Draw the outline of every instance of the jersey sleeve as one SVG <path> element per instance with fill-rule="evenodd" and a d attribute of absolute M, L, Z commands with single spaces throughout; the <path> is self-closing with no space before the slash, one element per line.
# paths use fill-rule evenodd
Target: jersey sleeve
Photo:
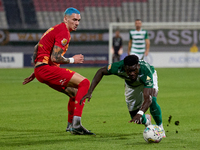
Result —
<path fill-rule="evenodd" d="M 150 73 L 146 75 L 141 78 L 142 82 L 144 83 L 144 87 L 147 88 L 153 88 L 153 78 L 152 73 L 151 75 Z"/>
<path fill-rule="evenodd" d="M 148 32 L 146 29 L 145 39 L 149 39 Z"/>
<path fill-rule="evenodd" d="M 66 34 L 65 32 L 59 32 L 56 36 L 55 40 L 55 44 L 53 44 L 63 49 L 64 50 L 66 46 L 69 42 L 67 39 Z"/>
<path fill-rule="evenodd" d="M 107 68 L 108 73 L 118 75 L 118 70 L 121 70 L 123 63 L 123 59 L 122 61 L 116 62 L 108 65 Z"/>
<path fill-rule="evenodd" d="M 116 71 L 113 65 L 114 64 L 109 64 L 107 67 L 107 71 L 111 74 L 116 74 Z"/>
<path fill-rule="evenodd" d="M 131 30 L 130 32 L 129 30 L 129 37 L 131 41 L 132 39 Z"/>
<path fill-rule="evenodd" d="M 140 79 L 143 83 L 145 88 L 153 88 L 153 73 L 150 67 L 151 66 L 145 66 L 145 65 L 141 67 L 141 71 L 142 77 Z"/>

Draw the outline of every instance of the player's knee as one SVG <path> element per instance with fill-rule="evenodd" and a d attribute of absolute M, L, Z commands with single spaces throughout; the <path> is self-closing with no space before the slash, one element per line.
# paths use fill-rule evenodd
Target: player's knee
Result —
<path fill-rule="evenodd" d="M 83 86 L 89 89 L 90 85 L 90 81 L 86 78 L 79 83 L 79 86 Z"/>

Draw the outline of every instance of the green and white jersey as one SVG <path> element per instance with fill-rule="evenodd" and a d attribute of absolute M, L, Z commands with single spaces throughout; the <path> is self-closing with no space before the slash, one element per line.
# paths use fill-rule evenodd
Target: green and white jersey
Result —
<path fill-rule="evenodd" d="M 153 88 L 153 79 L 154 67 L 149 65 L 148 63 L 142 60 L 139 61 L 140 67 L 138 76 L 136 81 L 134 82 L 131 80 L 127 74 L 124 69 L 124 62 L 122 59 L 121 61 L 113 63 L 107 66 L 107 71 L 111 74 L 112 74 L 116 75 L 125 80 L 125 81 L 128 85 L 132 87 L 136 87 L 141 85 L 143 84 L 145 88 Z"/>
<path fill-rule="evenodd" d="M 148 31 L 146 30 L 140 29 L 142 30 L 138 31 L 134 29 L 135 30 L 131 30 L 129 31 L 130 39 L 131 41 L 132 39 L 132 44 L 130 54 L 144 54 L 146 46 L 145 42 L 145 38 L 146 39 L 150 38 L 148 36 Z"/>

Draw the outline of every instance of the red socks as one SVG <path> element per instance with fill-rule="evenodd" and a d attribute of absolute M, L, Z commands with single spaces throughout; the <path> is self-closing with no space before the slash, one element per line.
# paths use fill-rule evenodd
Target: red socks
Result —
<path fill-rule="evenodd" d="M 90 82 L 89 80 L 85 78 L 84 80 L 79 83 L 78 88 L 77 95 L 76 93 L 75 100 L 75 105 L 74 112 L 74 116 L 78 116 L 81 117 L 82 115 L 83 108 L 85 103 L 85 100 L 84 100 L 82 105 L 80 105 L 80 101 L 84 95 L 86 95 L 90 86 Z"/>
<path fill-rule="evenodd" d="M 71 123 L 72 123 L 73 118 L 74 114 L 75 101 L 75 97 L 70 97 L 68 104 L 68 122 Z"/>

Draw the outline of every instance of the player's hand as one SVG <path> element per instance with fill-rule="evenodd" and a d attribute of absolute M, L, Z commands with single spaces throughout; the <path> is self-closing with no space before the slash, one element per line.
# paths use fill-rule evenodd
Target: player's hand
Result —
<path fill-rule="evenodd" d="M 24 85 L 30 82 L 35 79 L 35 74 L 33 72 L 29 77 L 24 79 L 23 84 Z"/>
<path fill-rule="evenodd" d="M 84 59 L 84 56 L 81 54 L 77 54 L 79 55 L 75 55 L 73 56 L 74 60 L 74 64 L 83 63 Z"/>
<path fill-rule="evenodd" d="M 80 101 L 80 105 L 82 105 L 82 104 L 85 99 L 89 99 L 88 100 L 89 103 L 92 96 L 92 94 L 88 93 L 84 96 L 83 97 Z"/>
<path fill-rule="evenodd" d="M 142 115 L 138 114 L 136 114 L 133 118 L 133 119 L 129 121 L 129 123 L 133 122 L 138 124 L 142 124 L 142 118 L 141 120 Z"/>

